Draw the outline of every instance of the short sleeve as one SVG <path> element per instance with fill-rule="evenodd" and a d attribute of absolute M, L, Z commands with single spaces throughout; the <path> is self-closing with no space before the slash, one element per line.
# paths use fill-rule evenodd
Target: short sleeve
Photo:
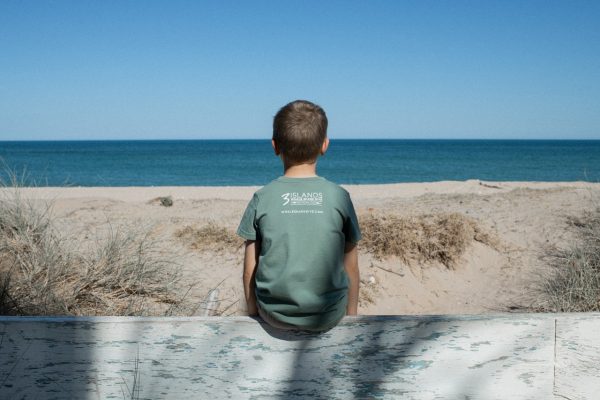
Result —
<path fill-rule="evenodd" d="M 343 228 L 343 232 L 345 236 L 345 242 L 357 243 L 362 237 L 358 221 L 354 207 L 349 194 L 346 192 L 346 213 Z"/>
<path fill-rule="evenodd" d="M 255 193 L 250 201 L 247 206 L 237 230 L 237 234 L 243 238 L 250 240 L 256 240 L 257 234 L 256 213 L 258 202 L 258 197 Z"/>

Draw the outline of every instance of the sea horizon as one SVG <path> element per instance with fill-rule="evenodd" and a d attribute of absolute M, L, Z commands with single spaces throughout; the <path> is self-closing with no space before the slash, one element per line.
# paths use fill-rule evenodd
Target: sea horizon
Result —
<path fill-rule="evenodd" d="M 19 175 L 27 171 L 28 181 L 23 182 L 23 186 L 249 186 L 264 185 L 282 174 L 281 161 L 274 155 L 269 139 L 152 139 L 16 140 L 0 141 L 0 162 L 4 168 L 0 173 L 0 179 L 7 181 L 9 170 Z M 600 139 L 409 139 L 332 138 L 329 150 L 318 162 L 318 174 L 339 184 L 363 184 L 478 180 L 491 181 L 600 181 Z"/>
<path fill-rule="evenodd" d="M 589 142 L 600 142 L 600 138 L 596 138 L 592 139 L 586 138 L 569 139 L 563 138 L 388 138 L 384 137 L 362 138 L 333 138 L 329 137 L 330 141 L 533 141 L 531 142 L 542 141 L 573 142 L 591 141 Z M 141 142 L 164 141 L 270 141 L 271 138 L 261 138 L 164 138 L 142 139 L 138 138 L 124 139 L 17 139 L 4 139 L 0 140 L 0 144 L 7 142 L 101 142 Z"/>

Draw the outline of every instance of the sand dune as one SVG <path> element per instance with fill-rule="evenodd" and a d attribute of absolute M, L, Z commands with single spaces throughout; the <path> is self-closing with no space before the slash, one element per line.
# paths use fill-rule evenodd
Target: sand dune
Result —
<path fill-rule="evenodd" d="M 385 213 L 401 216 L 446 213 L 457 213 L 470 217 L 483 229 L 498 239 L 494 246 L 473 240 L 453 269 L 438 262 L 407 261 L 394 256 L 379 259 L 364 248 L 360 247 L 361 295 L 359 314 L 409 314 L 480 313 L 502 311 L 517 304 L 527 304 L 533 284 L 546 267 L 540 257 L 551 246 L 567 246 L 574 237 L 566 222 L 567 216 L 577 216 L 600 205 L 600 184 L 581 182 L 486 182 L 471 180 L 381 185 L 343 185 L 350 191 L 358 214 Z M 181 234 L 181 229 L 201 230 L 209 224 L 222 230 L 224 235 L 232 234 L 250 197 L 258 187 L 49 187 L 20 189 L 25 197 L 54 200 L 53 212 L 58 226 L 63 232 L 78 233 L 82 242 L 90 237 L 89 232 L 105 229 L 109 220 L 112 225 L 150 223 L 156 224 L 156 232 L 167 249 L 181 253 L 187 282 L 198 282 L 190 293 L 194 301 L 200 303 L 215 286 L 219 288 L 218 315 L 243 315 L 245 311 L 242 282 L 242 242 L 231 239 L 227 246 L 211 246 L 210 241 L 193 246 L 193 238 Z M 174 205 L 165 208 L 156 198 L 170 195 Z"/>

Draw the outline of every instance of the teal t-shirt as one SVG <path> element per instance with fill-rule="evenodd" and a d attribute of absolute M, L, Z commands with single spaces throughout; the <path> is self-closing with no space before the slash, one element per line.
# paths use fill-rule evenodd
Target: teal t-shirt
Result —
<path fill-rule="evenodd" d="M 356 243 L 362 238 L 356 215 L 349 193 L 338 185 L 319 176 L 299 178 L 281 176 L 255 192 L 246 209 L 236 233 L 246 239 L 260 241 L 260 250 L 255 278 L 257 301 L 262 310 L 275 319 L 309 330 L 324 330 L 336 325 L 345 316 L 347 304 L 348 280 L 343 263 L 345 242 Z"/>

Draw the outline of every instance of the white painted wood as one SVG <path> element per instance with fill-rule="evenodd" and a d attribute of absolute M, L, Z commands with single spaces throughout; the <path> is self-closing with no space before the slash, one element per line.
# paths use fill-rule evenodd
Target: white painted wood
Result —
<path fill-rule="evenodd" d="M 559 398 L 572 399 L 600 399 L 600 317 L 592 318 L 584 314 L 556 319 L 556 353 L 555 376 L 555 393 Z"/>
<path fill-rule="evenodd" d="M 480 316 L 371 316 L 345 317 L 338 326 L 322 334 L 299 331 L 282 331 L 266 325 L 260 318 L 240 317 L 144 318 L 120 317 L 54 318 L 0 317 L 0 399 L 25 398 L 142 398 L 211 399 L 281 398 L 486 399 L 551 399 L 554 391 L 555 327 L 561 318 L 572 318 L 572 314 L 501 314 Z M 584 314 L 578 333 L 571 347 L 578 349 L 578 339 L 592 337 L 579 331 L 600 327 L 600 314 Z M 560 384 L 557 393 L 574 398 L 586 398 L 580 386 L 593 376 L 578 381 L 577 385 Z M 564 346 L 558 354 L 566 359 L 561 366 L 577 365 L 580 371 L 587 368 L 580 358 L 568 357 L 569 346 Z M 597 342 L 589 341 L 586 348 L 587 354 L 598 354 Z M 571 396 L 581 392 L 583 397 Z"/>

